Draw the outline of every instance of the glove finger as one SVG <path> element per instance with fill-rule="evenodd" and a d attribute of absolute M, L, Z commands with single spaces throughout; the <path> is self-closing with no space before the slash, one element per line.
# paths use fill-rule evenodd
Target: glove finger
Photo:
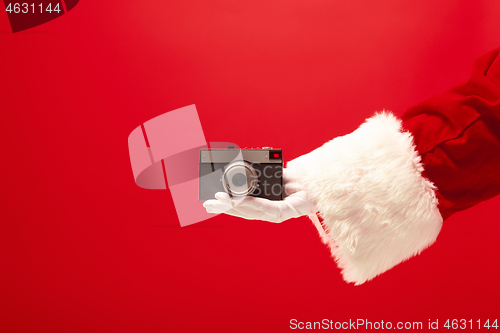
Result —
<path fill-rule="evenodd" d="M 208 200 L 203 203 L 203 205 L 209 214 L 210 213 L 222 213 L 232 208 L 232 206 L 222 201 L 211 199 L 213 200 Z"/>
<path fill-rule="evenodd" d="M 224 203 L 233 207 L 237 205 L 242 201 L 245 200 L 246 197 L 231 197 L 228 193 L 224 192 L 217 192 L 214 197 Z"/>
<path fill-rule="evenodd" d="M 303 186 L 302 185 L 298 180 L 298 178 L 295 171 L 285 168 L 283 171 L 283 191 L 284 197 L 288 196 L 301 190 Z"/>
<path fill-rule="evenodd" d="M 299 178 L 295 170 L 292 170 L 288 168 L 284 168 L 283 171 L 283 183 L 285 184 L 293 182 L 296 182 L 298 179 Z"/>
<path fill-rule="evenodd" d="M 261 219 L 260 216 L 262 216 L 262 212 L 257 212 L 258 214 L 256 215 L 254 210 L 238 210 L 233 208 L 223 213 L 225 214 L 250 220 L 256 220 Z"/>
<path fill-rule="evenodd" d="M 289 196 L 281 201 L 272 201 L 267 199 L 254 197 L 250 197 L 234 208 L 241 211 L 246 208 L 250 208 L 262 211 L 264 216 L 259 217 L 262 219 L 275 222 L 281 222 L 290 218 L 298 217 L 304 215 L 310 214 L 316 212 L 315 205 L 308 199 L 306 191 L 299 191 Z"/>
<path fill-rule="evenodd" d="M 300 183 L 293 181 L 295 182 L 290 182 L 286 184 L 283 185 L 283 197 L 286 197 L 300 191 L 302 188 L 301 184 L 298 184 Z"/>
<path fill-rule="evenodd" d="M 289 210 L 293 210 L 299 214 L 299 216 L 303 215 L 307 215 L 316 213 L 317 209 L 315 203 L 310 199 L 305 191 L 299 191 L 287 197 L 282 202 L 289 207 Z M 285 210 L 287 209 L 282 209 Z"/>
<path fill-rule="evenodd" d="M 218 192 L 215 196 L 217 200 L 208 200 L 203 204 L 209 213 L 213 213 L 218 214 L 222 213 L 251 220 L 260 220 L 272 222 L 281 222 L 290 218 L 313 213 L 316 211 L 315 205 L 309 200 L 305 191 L 299 191 L 287 197 L 282 201 L 272 201 L 267 199 L 249 196 L 242 198 L 241 197 L 231 198 L 226 192 Z"/>
<path fill-rule="evenodd" d="M 275 222 L 282 222 L 282 213 L 279 205 L 284 201 L 272 201 L 264 198 L 252 197 L 248 197 L 240 203 L 237 206 L 233 207 L 239 211 L 244 211 L 248 213 L 253 210 L 253 216 L 258 216 L 258 218 L 266 221 Z"/>
<path fill-rule="evenodd" d="M 207 200 L 202 204 L 206 209 L 208 213 L 216 213 L 214 214 L 227 213 L 231 209 L 237 206 L 237 202 L 242 200 L 244 198 L 238 198 L 234 199 L 230 197 L 227 193 L 223 192 L 219 192 L 215 194 L 216 199 Z"/>
<path fill-rule="evenodd" d="M 273 203 L 271 200 L 263 198 L 249 196 L 244 198 L 241 202 L 239 202 L 237 206 L 242 207 L 251 207 L 255 209 L 263 210 L 267 210 L 272 209 Z"/>
<path fill-rule="evenodd" d="M 287 168 L 284 168 L 283 171 L 283 182 L 285 183 L 294 178 L 293 176 L 293 172 Z"/>
<path fill-rule="evenodd" d="M 260 217 L 264 215 L 264 212 L 260 211 L 250 208 L 237 209 L 220 202 L 216 200 L 211 200 L 215 202 L 207 203 L 206 208 L 208 213 L 220 214 L 224 214 L 242 218 L 251 220 L 260 219 Z"/>
<path fill-rule="evenodd" d="M 231 199 L 231 197 L 225 192 L 218 192 L 215 194 L 215 198 L 221 202 L 225 203 L 231 206 L 232 206 Z"/>
<path fill-rule="evenodd" d="M 241 216 L 247 219 L 253 219 L 251 220 L 257 219 L 262 220 L 260 219 L 268 220 L 264 218 L 266 214 L 266 211 L 258 209 L 251 207 L 237 206 L 233 208 L 233 211 L 237 212 Z"/>
<path fill-rule="evenodd" d="M 221 213 L 251 220 L 262 220 L 272 222 L 278 222 L 279 216 L 279 211 L 274 208 L 274 203 L 267 199 L 251 197 L 241 197 L 231 198 L 226 192 L 218 192 L 215 196 L 218 200 L 209 200 L 210 213 Z"/>

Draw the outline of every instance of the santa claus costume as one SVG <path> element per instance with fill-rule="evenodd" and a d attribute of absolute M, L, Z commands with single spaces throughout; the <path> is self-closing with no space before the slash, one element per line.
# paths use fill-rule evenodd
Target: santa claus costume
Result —
<path fill-rule="evenodd" d="M 223 212 L 247 218 L 256 218 L 253 211 L 263 211 L 257 218 L 277 222 L 303 215 L 310 216 L 339 266 L 346 281 L 361 284 L 417 254 L 435 242 L 444 221 L 453 214 L 500 194 L 500 49 L 496 49 L 476 61 L 469 81 L 411 108 L 399 119 L 387 111 L 378 112 L 352 133 L 334 139 L 311 152 L 289 162 L 286 171 L 303 189 L 278 204 L 253 198 L 235 206 L 223 193 L 216 196 L 218 200 L 210 200 L 205 203 L 208 212 Z M 226 211 L 221 210 L 226 205 Z"/>

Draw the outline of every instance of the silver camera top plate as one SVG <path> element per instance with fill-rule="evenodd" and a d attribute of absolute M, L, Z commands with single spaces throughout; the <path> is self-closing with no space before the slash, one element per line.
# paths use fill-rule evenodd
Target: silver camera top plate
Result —
<path fill-rule="evenodd" d="M 236 159 L 240 159 L 254 163 L 282 163 L 282 158 L 281 149 L 200 149 L 200 163 L 228 163 Z M 241 151 L 241 157 L 238 156 Z"/>

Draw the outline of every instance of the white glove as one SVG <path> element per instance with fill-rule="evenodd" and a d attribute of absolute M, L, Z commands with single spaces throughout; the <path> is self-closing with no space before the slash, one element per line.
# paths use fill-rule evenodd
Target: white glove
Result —
<path fill-rule="evenodd" d="M 249 196 L 242 198 L 233 198 L 224 192 L 219 192 L 215 194 L 215 199 L 205 201 L 203 205 L 206 209 L 208 213 L 213 213 L 218 214 L 223 213 L 251 220 L 260 220 L 277 223 L 280 223 L 288 219 L 316 213 L 317 209 L 315 203 L 309 199 L 307 193 L 302 187 L 295 176 L 291 172 L 284 168 L 283 173 L 283 190 L 284 200 L 280 201 L 272 201 L 267 199 Z"/>

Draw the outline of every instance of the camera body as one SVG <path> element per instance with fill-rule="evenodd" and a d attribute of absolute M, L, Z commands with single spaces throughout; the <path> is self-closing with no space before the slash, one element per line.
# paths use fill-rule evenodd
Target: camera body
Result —
<path fill-rule="evenodd" d="M 265 198 L 271 200 L 282 200 L 283 190 L 282 184 L 283 168 L 282 150 L 270 147 L 243 149 L 235 149 L 231 145 L 226 149 L 200 149 L 199 176 L 199 200 L 203 201 L 215 198 L 215 193 L 220 192 L 225 192 L 234 197 L 251 196 Z"/>

